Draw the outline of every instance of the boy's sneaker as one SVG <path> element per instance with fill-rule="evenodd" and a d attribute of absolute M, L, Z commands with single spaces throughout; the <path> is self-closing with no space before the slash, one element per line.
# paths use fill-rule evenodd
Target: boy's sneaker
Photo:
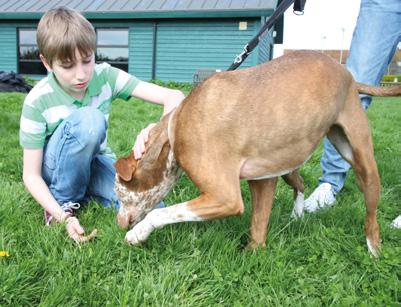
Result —
<path fill-rule="evenodd" d="M 331 188 L 331 184 L 327 183 L 322 183 L 322 184 L 318 186 L 310 196 L 305 200 L 304 205 L 304 210 L 308 212 L 314 212 L 322 208 L 330 206 L 334 204 L 335 200 L 335 196 Z"/>
<path fill-rule="evenodd" d="M 391 224 L 391 225 L 392 228 L 396 228 L 401 229 L 401 215 L 399 216 L 395 219 L 393 221 Z"/>
<path fill-rule="evenodd" d="M 68 202 L 66 203 L 65 203 L 60 206 L 66 213 L 71 213 L 69 214 L 73 215 L 74 211 L 80 208 L 80 204 L 78 203 Z M 44 213 L 45 225 L 48 226 L 49 226 L 53 219 L 53 215 L 52 217 L 45 209 Z"/>

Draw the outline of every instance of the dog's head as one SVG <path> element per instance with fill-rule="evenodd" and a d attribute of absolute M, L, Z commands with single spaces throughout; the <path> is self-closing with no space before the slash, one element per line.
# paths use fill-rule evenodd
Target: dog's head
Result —
<path fill-rule="evenodd" d="M 123 228 L 127 228 L 130 224 L 135 224 L 144 218 L 146 214 L 154 208 L 167 194 L 174 184 L 178 177 L 178 167 L 171 149 L 167 134 L 168 118 L 164 117 L 151 131 L 147 145 L 146 151 L 140 160 L 135 160 L 133 153 L 126 157 L 121 158 L 115 163 L 116 175 L 115 190 L 120 201 L 121 205 L 117 218 L 118 224 Z"/>

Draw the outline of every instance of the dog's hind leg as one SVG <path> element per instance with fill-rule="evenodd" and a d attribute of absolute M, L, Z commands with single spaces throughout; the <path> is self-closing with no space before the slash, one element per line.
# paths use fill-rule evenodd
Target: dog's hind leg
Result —
<path fill-rule="evenodd" d="M 250 188 L 252 201 L 252 211 L 251 224 L 250 231 L 251 239 L 246 248 L 247 249 L 254 249 L 258 247 L 265 247 L 267 228 L 268 223 L 271 212 L 274 196 L 275 191 L 277 183 L 277 176 L 276 178 L 257 180 L 249 180 L 248 183 Z"/>
<path fill-rule="evenodd" d="M 335 126 L 332 127 L 328 134 L 329 139 L 343 157 L 346 160 L 351 164 L 354 170 L 359 188 L 364 194 L 366 210 L 365 231 L 369 251 L 376 257 L 379 255 L 380 241 L 379 229 L 376 212 L 380 196 L 380 180 L 376 162 L 374 158 L 373 145 L 366 115 L 360 104 L 358 97 L 356 96 L 349 99 L 354 100 L 346 104 L 346 107 L 340 115 Z"/>
<path fill-rule="evenodd" d="M 303 216 L 304 202 L 304 184 L 303 179 L 300 175 L 299 173 L 299 169 L 297 169 L 287 174 L 282 176 L 282 177 L 287 184 L 293 188 L 294 192 L 294 207 L 291 216 L 293 218 L 299 218 Z"/>

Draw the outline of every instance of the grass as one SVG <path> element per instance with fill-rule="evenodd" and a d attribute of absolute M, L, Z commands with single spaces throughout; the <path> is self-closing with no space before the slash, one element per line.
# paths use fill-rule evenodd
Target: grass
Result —
<path fill-rule="evenodd" d="M 249 193 L 246 183 L 241 183 L 247 210 L 243 216 L 202 223 L 187 223 L 171 225 L 152 233 L 147 243 L 139 247 L 131 247 L 123 243 L 125 232 L 119 229 L 115 221 L 115 212 L 105 209 L 94 202 L 79 211 L 79 218 L 88 231 L 96 227 L 99 231 L 98 237 L 90 243 L 78 246 L 68 238 L 62 225 L 47 227 L 43 225 L 43 211 L 25 189 L 21 180 L 21 149 L 18 143 L 19 117 L 24 94 L 0 94 L 0 251 L 8 251 L 10 257 L 0 257 L 0 305 L 83 306 L 109 305 L 114 306 L 253 306 L 303 306 L 334 305 L 393 306 L 401 304 L 401 231 L 389 228 L 390 221 L 401 213 L 401 98 L 377 98 L 368 112 L 375 142 L 375 152 L 382 179 L 382 196 L 378 215 L 382 238 L 382 254 L 379 260 L 372 259 L 367 252 L 363 230 L 365 212 L 362 195 L 357 188 L 352 171 L 334 207 L 306 217 L 300 221 L 291 221 L 292 191 L 280 179 L 270 223 L 266 249 L 246 253 L 241 248 L 247 240 L 250 216 Z M 161 112 L 160 108 L 137 100 L 128 102 L 116 101 L 113 107 L 108 141 L 119 157 L 129 152 L 136 135 L 148 122 L 157 120 Z M 165 201 L 170 205 L 195 197 L 198 191 L 184 175 Z M 320 148 L 302 169 L 308 195 L 316 185 L 321 172 L 319 162 L 321 152 Z"/>

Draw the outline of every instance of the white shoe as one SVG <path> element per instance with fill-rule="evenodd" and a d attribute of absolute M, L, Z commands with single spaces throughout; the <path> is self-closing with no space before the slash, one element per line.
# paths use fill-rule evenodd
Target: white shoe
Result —
<path fill-rule="evenodd" d="M 304 210 L 308 212 L 314 212 L 322 208 L 327 207 L 333 205 L 335 201 L 335 197 L 333 191 L 332 193 L 331 184 L 327 183 L 322 183 L 322 184 L 318 186 L 310 196 L 305 200 L 304 205 Z"/>
<path fill-rule="evenodd" d="M 393 221 L 391 224 L 391 227 L 401 229 L 401 215 L 399 216 L 395 219 Z"/>

